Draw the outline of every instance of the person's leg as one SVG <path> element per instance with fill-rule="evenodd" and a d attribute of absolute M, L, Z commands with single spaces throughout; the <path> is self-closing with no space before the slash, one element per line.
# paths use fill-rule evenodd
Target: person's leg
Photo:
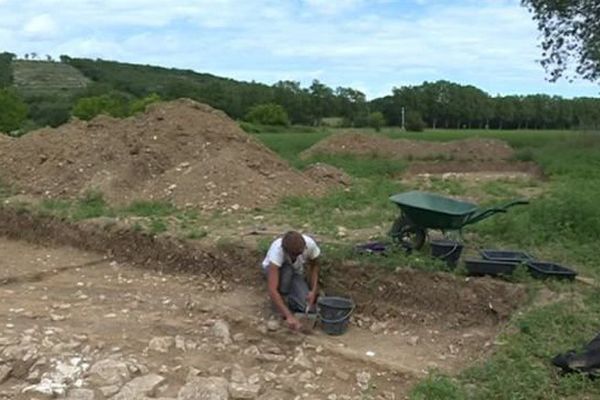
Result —
<path fill-rule="evenodd" d="M 288 296 L 288 305 L 292 311 L 301 312 L 305 312 L 307 304 L 306 298 L 310 290 L 308 285 L 303 275 L 294 273 L 292 277 L 291 283 L 291 287 L 290 292 Z"/>

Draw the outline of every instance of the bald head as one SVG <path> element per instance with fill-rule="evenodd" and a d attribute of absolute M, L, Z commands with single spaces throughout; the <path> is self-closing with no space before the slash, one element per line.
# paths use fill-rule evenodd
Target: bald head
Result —
<path fill-rule="evenodd" d="M 282 246 L 285 252 L 294 260 L 303 252 L 306 246 L 305 241 L 303 237 L 299 232 L 293 231 L 289 231 L 283 236 L 282 241 Z"/>

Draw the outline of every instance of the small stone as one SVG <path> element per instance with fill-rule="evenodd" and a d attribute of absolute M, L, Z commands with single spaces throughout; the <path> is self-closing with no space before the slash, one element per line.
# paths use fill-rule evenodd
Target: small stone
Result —
<path fill-rule="evenodd" d="M 242 333 L 235 333 L 232 338 L 234 342 L 240 342 L 244 340 L 245 339 L 245 335 Z"/>
<path fill-rule="evenodd" d="M 304 353 L 301 349 L 300 349 L 293 361 L 293 365 L 301 367 L 307 369 L 313 369 L 313 364 L 310 360 Z"/>
<path fill-rule="evenodd" d="M 90 368 L 89 373 L 91 377 L 90 380 L 94 385 L 109 387 L 115 385 L 120 385 L 130 378 L 130 372 L 128 366 L 124 362 L 110 359 L 106 359 L 97 362 Z"/>
<path fill-rule="evenodd" d="M 256 345 L 251 345 L 243 351 L 243 354 L 247 356 L 258 356 L 260 355 L 260 351 Z"/>
<path fill-rule="evenodd" d="M 93 390 L 89 389 L 77 388 L 73 389 L 71 389 L 68 393 L 66 400 L 93 400 L 95 399 L 95 395 Z"/>
<path fill-rule="evenodd" d="M 3 364 L 5 365 L 0 365 L 0 384 L 4 383 L 9 377 L 12 371 L 13 367 L 11 365 Z"/>
<path fill-rule="evenodd" d="M 335 372 L 335 376 L 339 379 L 343 381 L 348 381 L 350 378 L 350 374 L 347 373 L 339 370 Z"/>
<path fill-rule="evenodd" d="M 203 378 L 197 377 L 185 384 L 178 392 L 177 400 L 229 400 L 229 385 L 226 379 L 219 377 L 213 377 Z"/>
<path fill-rule="evenodd" d="M 175 337 L 175 345 L 176 349 L 183 351 L 186 351 L 186 344 L 184 336 L 178 335 Z"/>
<path fill-rule="evenodd" d="M 270 382 L 276 379 L 277 379 L 277 375 L 275 373 L 269 372 L 265 372 L 263 376 L 263 377 L 266 382 Z"/>
<path fill-rule="evenodd" d="M 258 374 L 252 374 L 248 379 L 248 383 L 252 384 L 256 384 L 260 382 L 260 375 Z"/>
<path fill-rule="evenodd" d="M 175 338 L 168 336 L 163 337 L 155 337 L 150 340 L 148 347 L 151 350 L 158 352 L 164 353 L 168 353 L 171 348 L 175 345 Z"/>
<path fill-rule="evenodd" d="M 231 344 L 232 342 L 229 326 L 227 322 L 223 320 L 216 320 L 212 328 L 213 335 L 221 339 L 224 344 Z"/>
<path fill-rule="evenodd" d="M 103 386 L 99 388 L 100 392 L 102 393 L 104 397 L 109 397 L 119 392 L 120 387 L 116 385 L 110 385 L 106 386 Z"/>
<path fill-rule="evenodd" d="M 416 346 L 418 343 L 420 339 L 419 336 L 410 336 L 412 337 L 408 338 L 408 343 L 413 346 Z"/>
<path fill-rule="evenodd" d="M 129 382 L 120 390 L 118 394 L 113 397 L 112 400 L 128 400 L 135 399 L 144 395 L 153 396 L 157 387 L 164 382 L 165 378 L 159 375 L 153 374 L 138 377 Z"/>
<path fill-rule="evenodd" d="M 371 379 L 371 375 L 370 373 L 365 371 L 361 371 L 361 372 L 356 373 L 356 380 L 358 385 L 361 389 L 362 390 L 368 390 Z"/>
<path fill-rule="evenodd" d="M 374 322 L 369 328 L 371 332 L 377 335 L 378 334 L 382 333 L 387 327 L 387 323 L 381 322 Z"/>
<path fill-rule="evenodd" d="M 260 361 L 273 362 L 283 362 L 287 359 L 284 355 L 270 354 L 258 354 L 257 356 L 256 354 L 256 359 Z"/>
<path fill-rule="evenodd" d="M 277 331 L 280 327 L 280 325 L 278 321 L 276 320 L 270 320 L 268 321 L 267 322 L 267 330 L 270 331 Z"/>
<path fill-rule="evenodd" d="M 260 391 L 261 387 L 260 385 L 245 383 L 230 382 L 229 387 L 229 393 L 232 399 L 255 399 Z"/>
<path fill-rule="evenodd" d="M 231 382 L 240 383 L 245 383 L 246 381 L 246 377 L 240 365 L 235 363 L 232 367 L 231 374 L 230 378 Z"/>
<path fill-rule="evenodd" d="M 308 383 L 312 381 L 315 377 L 315 375 L 310 371 L 304 371 L 298 378 L 300 382 L 304 383 Z"/>

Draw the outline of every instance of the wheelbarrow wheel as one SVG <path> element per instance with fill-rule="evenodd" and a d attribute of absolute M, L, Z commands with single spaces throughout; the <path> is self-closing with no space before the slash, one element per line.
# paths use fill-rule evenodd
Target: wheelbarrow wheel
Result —
<path fill-rule="evenodd" d="M 408 250 L 418 250 L 423 247 L 426 239 L 426 229 L 414 225 L 410 219 L 404 215 L 400 215 L 394 222 L 390 231 L 390 235 L 394 241 L 403 247 Z"/>

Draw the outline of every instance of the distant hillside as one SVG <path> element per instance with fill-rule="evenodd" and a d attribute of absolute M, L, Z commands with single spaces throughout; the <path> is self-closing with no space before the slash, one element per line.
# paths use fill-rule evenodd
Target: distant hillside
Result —
<path fill-rule="evenodd" d="M 136 97 L 143 97 L 155 93 L 164 99 L 174 99 L 186 97 L 200 101 L 222 110 L 234 118 L 240 118 L 244 116 L 251 106 L 272 101 L 274 96 L 273 88 L 264 84 L 243 82 L 189 70 L 171 69 L 153 66 L 123 63 L 110 61 L 62 57 L 64 62 L 75 68 L 92 81 L 110 86 L 116 90 L 130 94 Z"/>
<path fill-rule="evenodd" d="M 59 62 L 17 60 L 12 62 L 13 78 L 13 84 L 19 93 L 21 93 L 25 98 L 40 95 L 65 95 L 74 94 L 86 87 L 91 82 L 79 70 L 67 64 Z"/>

